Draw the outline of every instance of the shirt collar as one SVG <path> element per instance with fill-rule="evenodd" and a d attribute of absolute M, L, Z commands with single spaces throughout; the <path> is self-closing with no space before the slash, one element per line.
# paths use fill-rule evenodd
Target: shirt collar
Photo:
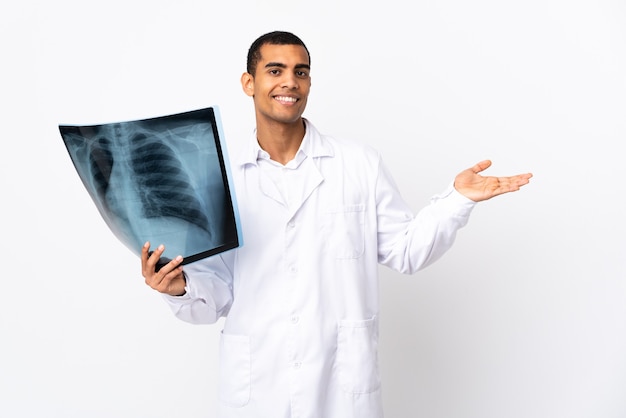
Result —
<path fill-rule="evenodd" d="M 306 132 L 299 149 L 294 159 L 296 165 L 299 165 L 307 156 L 312 158 L 327 157 L 332 157 L 334 154 L 332 147 L 328 140 L 320 134 L 312 124 L 308 120 L 303 118 L 306 126 Z M 239 165 L 244 166 L 249 164 L 253 165 L 257 165 L 257 160 L 261 158 L 269 158 L 268 154 L 262 149 L 258 143 L 256 136 L 256 128 L 250 138 L 247 148 L 246 146 L 238 159 Z"/>

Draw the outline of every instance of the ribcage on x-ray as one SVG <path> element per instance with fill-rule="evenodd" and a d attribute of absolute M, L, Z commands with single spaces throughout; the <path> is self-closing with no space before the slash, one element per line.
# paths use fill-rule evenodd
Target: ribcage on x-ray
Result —
<path fill-rule="evenodd" d="M 106 223 L 124 244 L 138 254 L 146 241 L 167 244 L 167 249 L 161 258 L 170 258 L 178 254 L 184 255 L 186 261 L 237 242 L 237 232 L 232 221 L 233 212 L 226 185 L 214 116 L 210 108 L 199 111 L 151 119 L 86 126 L 59 126 L 70 155 L 83 182 Z"/>
<path fill-rule="evenodd" d="M 163 217 L 175 217 L 189 222 L 198 226 L 204 230 L 210 232 L 209 221 L 192 187 L 189 176 L 183 169 L 173 149 L 159 141 L 150 141 L 145 134 L 137 134 L 131 142 L 131 157 L 130 164 L 134 173 L 143 208 L 143 213 L 146 218 Z"/>

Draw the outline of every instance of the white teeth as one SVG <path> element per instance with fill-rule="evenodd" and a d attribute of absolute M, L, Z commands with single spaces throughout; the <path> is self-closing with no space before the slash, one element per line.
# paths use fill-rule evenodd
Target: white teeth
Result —
<path fill-rule="evenodd" d="M 298 100 L 296 98 L 290 97 L 278 96 L 277 95 L 276 100 L 286 102 L 290 102 L 294 103 Z"/>

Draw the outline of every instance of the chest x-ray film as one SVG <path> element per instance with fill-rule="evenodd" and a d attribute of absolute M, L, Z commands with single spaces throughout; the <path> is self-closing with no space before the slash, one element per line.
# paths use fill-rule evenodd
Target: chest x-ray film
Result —
<path fill-rule="evenodd" d="M 166 248 L 160 262 L 166 262 L 178 255 L 183 255 L 185 264 L 240 246 L 241 242 L 238 212 L 230 174 L 219 114 L 217 106 L 203 109 L 148 119 L 85 126 L 71 125 L 59 125 L 60 132 L 75 168 L 105 222 L 120 241 L 138 256 L 145 241 L 150 241 L 152 248 L 163 243 Z"/>

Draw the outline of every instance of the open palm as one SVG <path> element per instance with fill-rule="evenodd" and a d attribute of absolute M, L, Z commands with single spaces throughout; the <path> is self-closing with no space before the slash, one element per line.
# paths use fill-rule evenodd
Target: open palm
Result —
<path fill-rule="evenodd" d="M 492 163 L 490 160 L 484 160 L 463 171 L 456 176 L 454 184 L 455 188 L 462 194 L 468 198 L 476 202 L 483 201 L 502 194 L 519 190 L 524 185 L 528 184 L 532 174 L 528 173 L 505 177 L 483 176 L 479 173 L 490 167 Z"/>

